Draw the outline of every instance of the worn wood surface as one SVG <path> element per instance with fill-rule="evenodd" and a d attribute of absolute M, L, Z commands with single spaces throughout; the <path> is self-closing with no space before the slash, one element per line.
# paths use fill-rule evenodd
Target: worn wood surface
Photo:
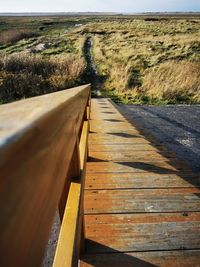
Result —
<path fill-rule="evenodd" d="M 165 173 L 172 174 L 170 173 L 179 174 L 180 172 L 185 173 L 191 173 L 191 171 L 188 167 L 181 163 L 177 160 L 173 160 L 173 162 L 166 161 L 165 157 L 162 161 L 158 161 L 154 162 L 152 158 L 149 157 L 148 159 L 140 160 L 126 162 L 118 162 L 120 161 L 115 162 L 99 160 L 99 163 L 97 159 L 96 158 L 93 162 L 89 162 L 87 163 L 87 167 L 88 173 L 109 173 L 107 172 L 114 173 L 134 173 L 138 172 L 159 173 Z"/>
<path fill-rule="evenodd" d="M 88 172 L 85 187 L 87 189 L 122 189 L 133 188 L 137 189 L 144 188 L 178 188 L 183 187 L 181 188 L 187 187 L 185 188 L 200 186 L 200 175 L 196 174 L 187 174 L 183 173 L 175 174 L 165 174 L 142 172 L 144 173 L 89 173 Z"/>
<path fill-rule="evenodd" d="M 157 266 L 166 267 L 199 267 L 199 250 L 185 250 L 183 251 L 168 251 L 146 252 L 120 253 L 111 253 L 107 254 L 103 253 L 99 254 L 89 254 L 84 256 L 81 263 L 83 267 L 94 267 L 92 266 L 101 267 L 159 267 Z"/>
<path fill-rule="evenodd" d="M 0 107 L 0 119 L 1 123 L 0 132 L 0 207 L 1 214 L 0 221 L 0 266 L 3 267 L 33 267 L 40 266 L 49 236 L 52 221 L 60 199 L 69 166 L 77 139 L 77 134 L 80 129 L 85 109 L 89 95 L 89 86 L 83 86 L 64 91 L 7 104 Z"/>
<path fill-rule="evenodd" d="M 188 211 L 200 211 L 200 201 L 199 197 L 200 193 L 200 190 L 193 188 L 182 188 L 158 189 L 154 189 L 146 189 L 112 190 L 89 190 L 85 191 L 85 214 L 98 213 L 125 213 L 148 212 L 165 212 Z"/>
<path fill-rule="evenodd" d="M 116 106 L 109 99 L 92 99 L 89 141 L 89 160 L 87 164 L 84 203 L 86 238 L 86 253 L 82 255 L 81 267 L 96 266 L 100 267 L 149 266 L 195 267 L 199 266 L 200 260 L 200 204 L 199 193 L 200 177 L 199 173 L 194 174 L 185 162 L 178 159 L 175 154 L 170 152 L 158 141 L 149 136 L 145 136 L 121 114 Z"/>
<path fill-rule="evenodd" d="M 86 235 L 88 239 L 87 244 L 87 251 L 91 253 L 104 253 L 106 252 L 111 253 L 115 251 L 117 252 L 146 251 L 194 249 L 199 248 L 200 232 L 200 226 L 199 222 L 200 218 L 200 214 L 184 216 L 184 214 L 164 214 L 160 213 L 158 214 L 141 214 L 139 217 L 134 214 L 126 215 L 119 214 L 114 216 L 113 214 L 107 215 L 92 216 L 90 215 L 86 216 Z"/>

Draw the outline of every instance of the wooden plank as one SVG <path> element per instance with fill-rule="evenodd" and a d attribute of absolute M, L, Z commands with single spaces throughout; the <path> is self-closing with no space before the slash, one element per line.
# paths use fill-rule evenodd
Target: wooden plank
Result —
<path fill-rule="evenodd" d="M 115 190 L 89 190 L 85 191 L 85 203 L 84 207 L 85 211 L 85 214 L 112 213 L 120 213 L 153 212 L 163 212 L 200 211 L 200 201 L 199 197 L 200 189 L 194 188 L 175 188 L 171 189 L 147 189 Z"/>
<path fill-rule="evenodd" d="M 120 127 L 118 126 L 113 125 L 112 127 L 107 125 L 99 124 L 98 123 L 96 124 L 91 126 L 90 129 L 91 127 L 91 132 L 96 132 L 104 134 L 111 132 L 112 133 L 127 132 L 127 131 L 130 132 L 137 134 L 139 134 L 139 132 L 130 125 L 131 126 L 127 127 L 124 125 Z"/>
<path fill-rule="evenodd" d="M 167 174 L 145 173 L 88 173 L 86 181 L 85 189 L 111 189 L 142 188 L 167 188 L 171 187 L 175 188 L 180 187 L 200 187 L 200 175 L 192 174 L 188 175 L 184 173 L 174 174 Z"/>
<path fill-rule="evenodd" d="M 76 266 L 77 264 L 78 253 L 77 240 L 77 230 L 79 211 L 80 200 L 81 190 L 81 186 L 80 182 L 71 182 L 70 187 L 69 194 L 67 199 L 66 208 L 64 214 L 60 231 L 58 243 L 55 256 L 54 261 L 53 267 L 68 266 Z"/>
<path fill-rule="evenodd" d="M 175 165 L 173 166 L 170 164 L 163 162 L 152 162 L 151 159 L 149 160 L 137 162 L 121 162 L 117 163 L 113 162 L 88 162 L 87 165 L 87 172 L 90 173 L 132 173 L 136 172 L 141 173 L 141 172 L 148 173 L 158 173 L 179 174 L 179 171 L 186 171 L 192 173 L 185 165 L 182 165 L 175 161 L 171 164 Z"/>
<path fill-rule="evenodd" d="M 200 175 L 193 173 L 186 163 L 177 159 L 175 154 L 168 152 L 158 140 L 154 140 L 148 135 L 143 136 L 141 131 L 128 122 L 125 118 L 121 117 L 117 106 L 107 100 L 95 99 L 92 103 L 91 123 L 93 132 L 89 134 L 89 160 L 86 171 L 85 210 L 85 221 L 87 245 L 87 254 L 83 256 L 81 263 L 83 267 L 93 266 L 106 267 L 117 266 L 121 267 L 128 266 L 170 266 L 174 267 L 191 266 L 198 267 L 200 258 L 200 204 L 199 195 Z"/>
<path fill-rule="evenodd" d="M 143 139 L 145 138 L 140 138 L 136 136 L 131 137 L 129 138 L 125 138 L 122 136 L 117 136 L 113 134 L 102 135 L 98 134 L 90 134 L 89 139 L 89 144 L 94 145 L 108 145 L 112 144 L 115 145 L 120 143 L 123 144 L 141 144 L 145 145 L 147 144 L 151 144 L 150 141 Z M 117 129 L 116 132 L 118 132 Z"/>
<path fill-rule="evenodd" d="M 140 214 L 92 215 L 85 215 L 86 228 L 87 248 L 87 253 L 110 253 L 114 251 L 121 252 L 147 251 L 166 250 L 200 249 L 200 213 L 172 213 L 164 214 L 160 213 L 158 214 Z"/>
<path fill-rule="evenodd" d="M 82 119 L 89 95 L 90 86 L 83 86 L 77 88 L 42 96 L 15 102 L 10 104 L 0 106 L 0 119 L 1 123 L 0 136 L 0 181 L 1 185 L 0 204 L 1 215 L 0 220 L 0 266 L 5 267 L 21 266 L 34 267 L 40 265 L 48 240 L 52 222 L 55 214 L 64 184 L 75 144 L 77 138 L 76 133 L 82 123 Z"/>
<path fill-rule="evenodd" d="M 104 126 L 110 128 L 115 127 L 120 128 L 120 127 L 124 128 L 123 127 L 127 128 L 131 127 L 135 128 L 130 124 L 132 123 L 129 123 L 125 118 L 122 120 L 123 119 L 119 120 L 113 120 L 115 121 L 109 120 L 98 120 L 94 119 L 96 120 L 91 120 L 90 125 L 91 123 L 91 127 L 95 126 L 101 126 L 99 127 Z M 100 122 L 100 125 L 99 124 Z"/>
<path fill-rule="evenodd" d="M 162 145 L 154 146 L 147 144 L 135 144 L 133 143 L 129 144 L 123 143 L 119 143 L 114 145 L 112 144 L 105 144 L 107 145 L 99 144 L 94 144 L 89 147 L 90 152 L 110 152 L 114 153 L 115 152 L 126 151 L 130 152 L 131 151 L 133 153 L 137 151 L 155 151 L 159 152 L 166 151 L 168 150 Z"/>
<path fill-rule="evenodd" d="M 117 120 L 121 121 L 119 120 L 124 120 L 124 117 L 122 115 L 118 114 L 107 114 L 103 113 L 91 112 L 90 115 L 90 119 L 93 120 Z"/>
<path fill-rule="evenodd" d="M 89 156 L 93 162 L 96 161 L 102 160 L 103 161 L 112 161 L 123 162 L 123 161 L 127 162 L 131 162 L 140 160 L 141 161 L 145 161 L 149 159 L 151 159 L 151 162 L 159 162 L 157 161 L 169 162 L 172 160 L 177 160 L 177 159 L 174 153 L 169 152 L 165 152 L 145 151 L 137 151 L 137 153 L 135 153 L 132 151 L 125 151 L 121 150 L 123 151 L 119 151 L 113 152 L 115 151 L 103 152 L 96 152 L 90 151 Z"/>
<path fill-rule="evenodd" d="M 166 251 L 146 252 L 124 253 L 117 253 L 117 252 L 109 254 L 87 254 L 82 257 L 80 264 L 81 267 L 121 267 L 157 267 L 155 266 L 164 267 L 198 267 L 200 260 L 200 250 L 189 250 L 187 251 L 181 250 L 177 251 Z"/>

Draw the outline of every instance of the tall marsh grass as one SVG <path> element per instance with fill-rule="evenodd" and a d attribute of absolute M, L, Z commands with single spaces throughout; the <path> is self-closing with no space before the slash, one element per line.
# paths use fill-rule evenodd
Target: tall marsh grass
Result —
<path fill-rule="evenodd" d="M 113 20 L 113 23 L 108 22 L 94 23 L 86 26 L 88 34 L 94 32 L 94 29 L 103 30 L 107 33 L 103 35 L 97 34 L 94 35 L 94 47 L 93 51 L 95 60 L 100 74 L 106 76 L 106 81 L 104 84 L 105 94 L 117 96 L 125 103 L 163 104 L 168 103 L 200 103 L 200 24 L 200 20 L 196 19 L 191 21 L 186 19 L 173 19 L 169 18 L 161 19 L 157 18 L 140 20 L 129 19 L 120 20 Z"/>
<path fill-rule="evenodd" d="M 29 97 L 35 96 L 69 88 L 79 84 L 81 76 L 85 68 L 84 60 L 78 56 L 60 56 L 48 59 L 41 56 L 26 54 L 15 54 L 4 57 L 0 59 L 0 102 L 5 103 L 24 98 Z"/>
<path fill-rule="evenodd" d="M 143 84 L 140 90 L 138 90 L 138 94 L 143 94 L 148 96 L 153 99 L 157 98 L 162 101 L 169 101 L 169 99 L 171 103 L 181 102 L 196 103 L 200 103 L 200 64 L 196 62 L 180 61 L 182 62 L 170 61 L 162 64 L 152 69 L 146 71 L 144 77 Z"/>
<path fill-rule="evenodd" d="M 39 35 L 35 32 L 27 29 L 18 30 L 20 29 L 9 29 L 11 30 L 7 30 L 0 33 L 0 44 L 13 44 L 23 39 L 24 39 L 35 37 Z"/>

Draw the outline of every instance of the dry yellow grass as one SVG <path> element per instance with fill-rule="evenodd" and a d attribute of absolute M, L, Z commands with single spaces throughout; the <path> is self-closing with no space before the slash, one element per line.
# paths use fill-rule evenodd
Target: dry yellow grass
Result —
<path fill-rule="evenodd" d="M 105 75 L 106 79 L 105 86 L 105 90 L 110 90 L 120 97 L 124 102 L 151 103 L 174 103 L 178 102 L 189 103 L 200 103 L 199 92 L 200 81 L 198 77 L 200 62 L 200 19 L 169 19 L 154 21 L 132 19 L 114 20 L 111 22 L 98 23 L 93 23 L 86 25 L 84 30 L 93 36 L 94 42 L 94 57 L 101 75 Z"/>
<path fill-rule="evenodd" d="M 23 39 L 34 37 L 39 35 L 35 32 L 27 29 L 20 29 L 22 30 L 16 29 L 11 29 L 9 30 L 8 30 L 1 32 L 0 37 L 0 44 L 13 44 L 18 41 L 22 39 Z"/>
<path fill-rule="evenodd" d="M 70 56 L 61 56 L 53 57 L 48 59 L 38 55 L 37 56 L 26 53 L 20 53 L 7 56 L 4 56 L 0 61 L 0 102 L 4 103 L 9 102 L 23 98 L 30 97 L 69 88 L 79 84 L 79 79 L 85 68 L 85 64 L 83 58 L 77 55 Z"/>
<path fill-rule="evenodd" d="M 191 62 L 183 61 L 179 62 L 173 61 L 168 61 L 168 62 L 161 64 L 157 67 L 155 67 L 145 73 L 144 78 L 143 84 L 141 88 L 138 92 L 149 96 L 152 98 L 157 98 L 161 100 L 168 100 L 166 99 L 174 100 L 189 101 L 196 102 L 200 102 L 200 64 L 195 62 Z"/>

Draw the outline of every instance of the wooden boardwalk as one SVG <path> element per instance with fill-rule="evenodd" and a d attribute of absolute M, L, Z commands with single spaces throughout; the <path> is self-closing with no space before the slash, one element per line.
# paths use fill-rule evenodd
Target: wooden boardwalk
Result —
<path fill-rule="evenodd" d="M 177 267 L 200 266 L 200 195 L 199 184 L 200 178 L 198 174 L 194 174 L 185 163 L 177 159 L 175 155 L 166 150 L 159 142 L 153 141 L 147 136 L 143 136 L 138 129 L 123 117 L 110 100 L 103 99 L 92 99 L 89 141 L 89 159 L 86 170 L 86 180 L 84 196 L 84 215 L 86 238 L 86 252 L 82 257 L 80 265 L 84 267 L 95 266 L 99 267 L 156 266 Z"/>

